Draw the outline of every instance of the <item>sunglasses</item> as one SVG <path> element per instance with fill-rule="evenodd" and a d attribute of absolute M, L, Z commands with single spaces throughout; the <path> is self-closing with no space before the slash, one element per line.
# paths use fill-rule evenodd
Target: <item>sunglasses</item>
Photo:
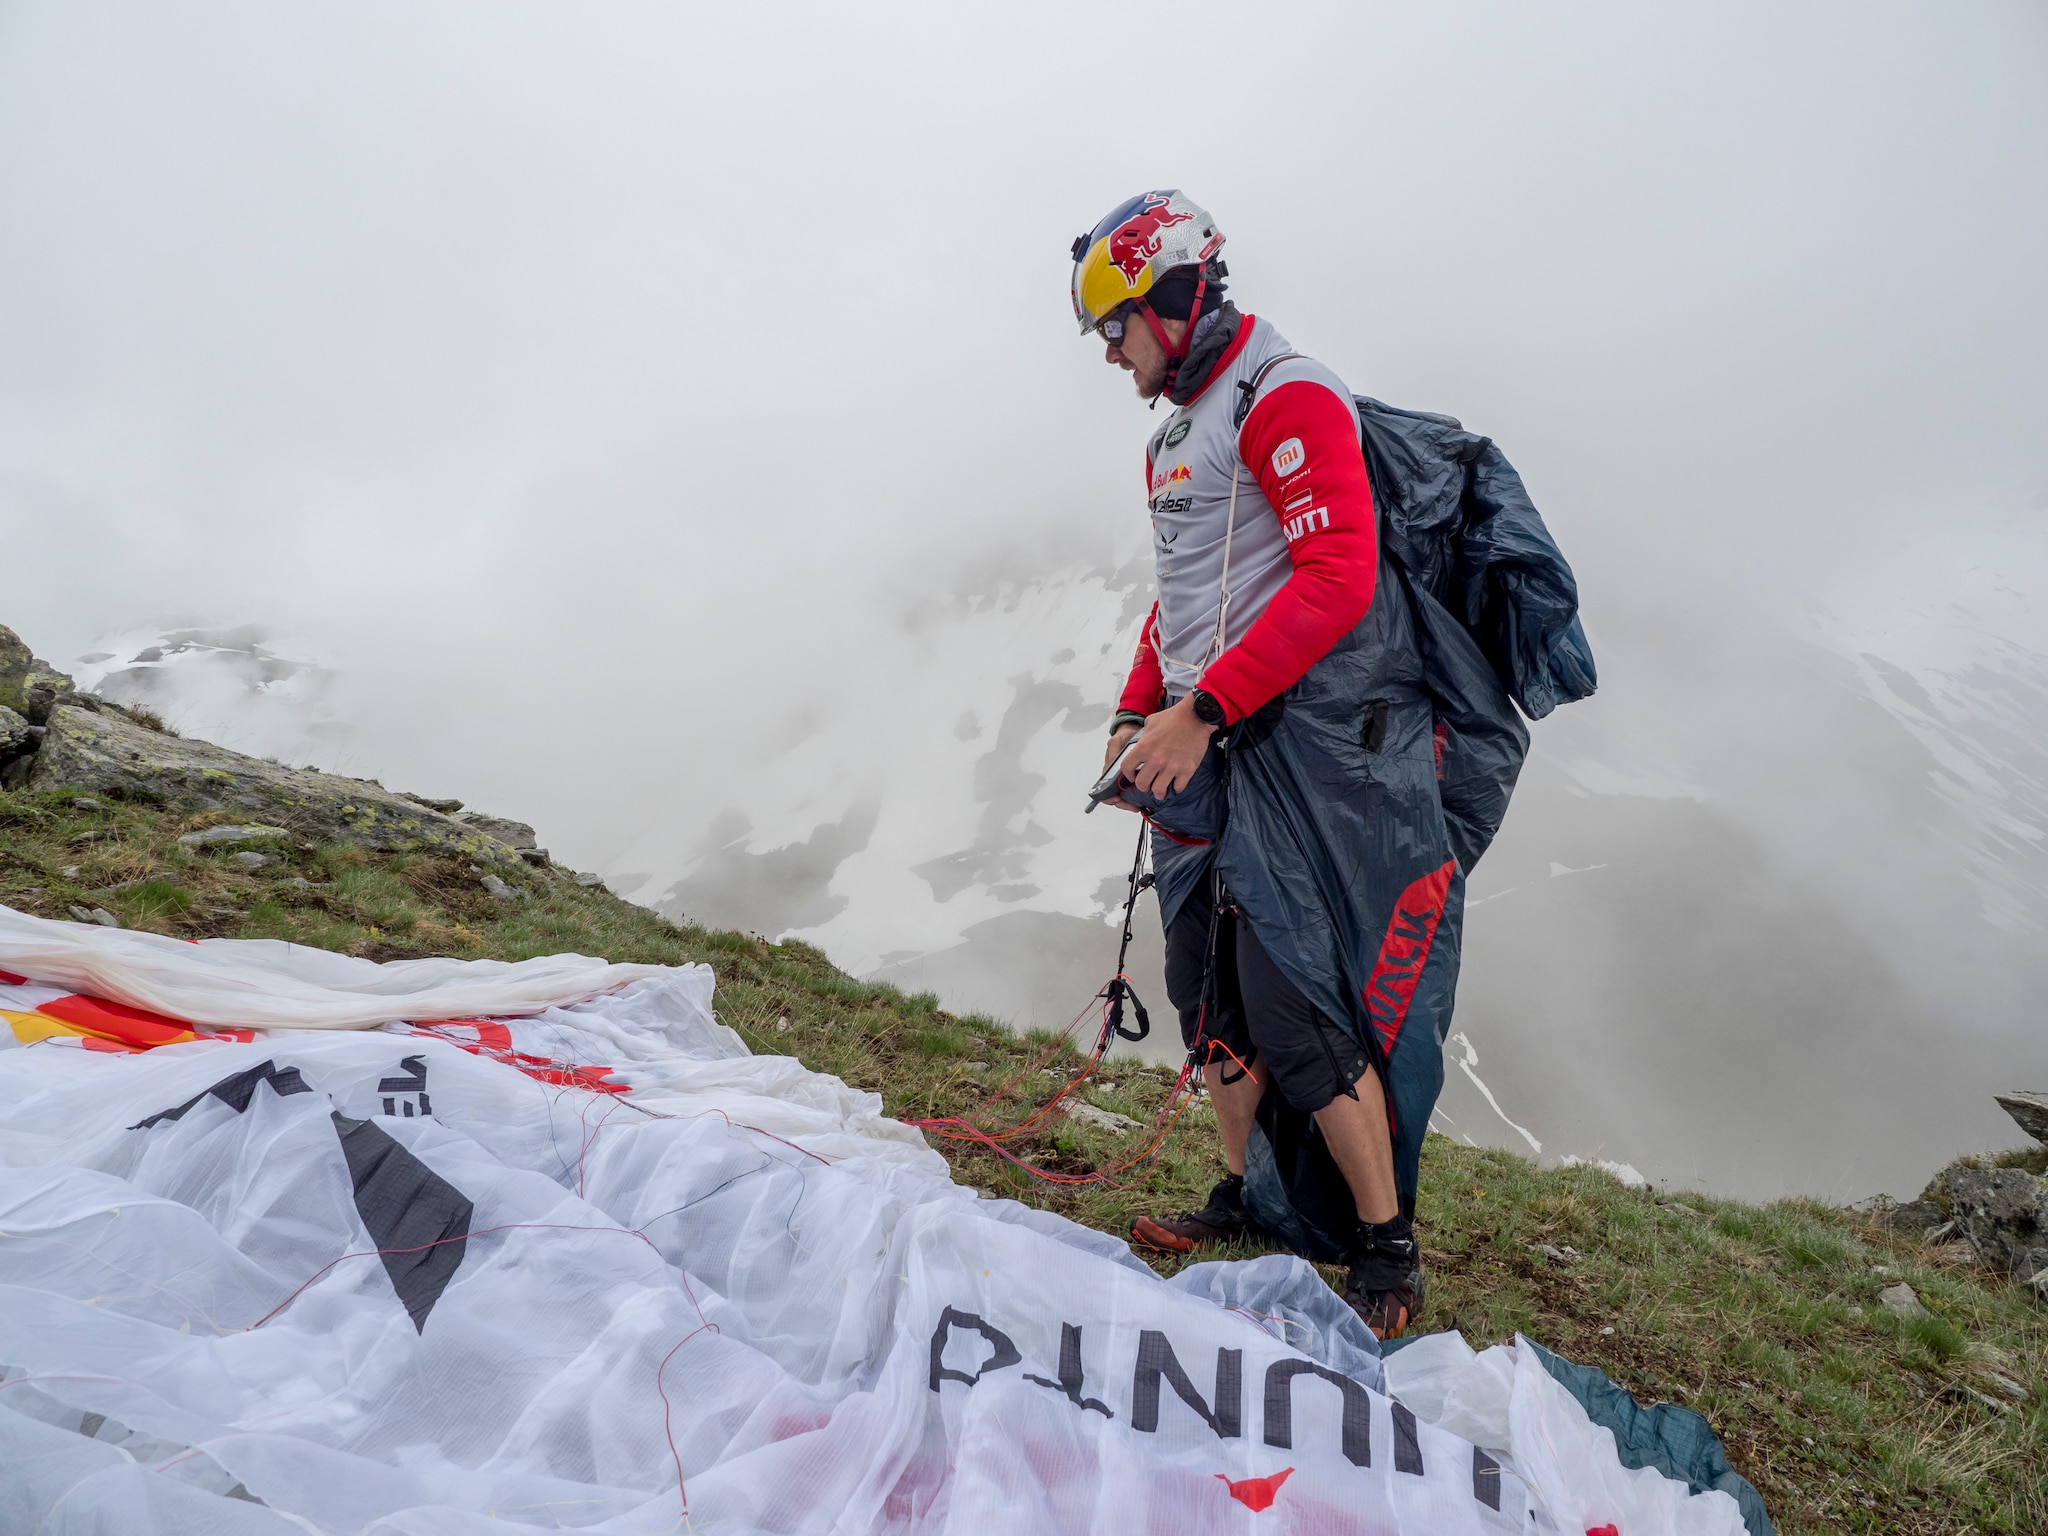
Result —
<path fill-rule="evenodd" d="M 1095 328 L 1098 335 L 1106 342 L 1112 345 L 1118 345 L 1124 340 L 1127 318 L 1132 312 L 1131 306 L 1127 304 L 1113 311 L 1098 321 Z"/>

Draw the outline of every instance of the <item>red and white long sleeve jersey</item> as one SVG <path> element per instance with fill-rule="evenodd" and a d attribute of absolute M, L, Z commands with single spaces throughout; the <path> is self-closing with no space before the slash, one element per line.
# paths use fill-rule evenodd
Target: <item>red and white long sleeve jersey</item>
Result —
<path fill-rule="evenodd" d="M 1252 712 L 1296 682 L 1363 618 L 1373 599 L 1378 558 L 1376 520 L 1352 395 L 1331 369 L 1296 354 L 1270 325 L 1249 314 L 1201 391 L 1160 426 L 1147 447 L 1146 477 L 1153 529 L 1158 592 L 1120 706 L 1148 714 L 1199 684 L 1220 701 L 1231 723 Z M 1226 530 L 1230 528 L 1233 473 L 1237 479 L 1235 516 L 1225 573 Z M 1228 588 L 1221 654 L 1214 654 L 1219 612 Z M 1245 389 L 1257 380 L 1257 395 L 1239 421 Z"/>

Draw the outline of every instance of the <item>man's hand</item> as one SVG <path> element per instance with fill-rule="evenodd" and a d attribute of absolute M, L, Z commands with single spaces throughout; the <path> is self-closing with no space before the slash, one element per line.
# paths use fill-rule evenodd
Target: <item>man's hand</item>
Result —
<path fill-rule="evenodd" d="M 1164 711 L 1148 716 L 1132 755 L 1134 766 L 1125 771 L 1136 787 L 1157 799 L 1185 788 L 1204 759 L 1214 728 L 1195 718 L 1190 695 Z"/>
<path fill-rule="evenodd" d="M 1136 723 L 1126 723 L 1119 726 L 1110 734 L 1102 765 L 1105 772 L 1140 728 Z"/>
<path fill-rule="evenodd" d="M 1137 724 L 1127 723 L 1119 726 L 1111 733 L 1105 753 L 1103 768 L 1105 772 L 1123 750 L 1125 746 L 1141 730 Z M 1123 801 L 1120 796 L 1112 796 L 1100 803 L 1109 807 L 1139 814 L 1138 808 Z"/>

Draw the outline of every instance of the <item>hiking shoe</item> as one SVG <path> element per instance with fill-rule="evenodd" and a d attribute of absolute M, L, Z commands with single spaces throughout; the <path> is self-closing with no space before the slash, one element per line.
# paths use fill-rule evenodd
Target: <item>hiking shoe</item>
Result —
<path fill-rule="evenodd" d="M 1137 1217 L 1132 1226 L 1132 1240 L 1156 1250 L 1187 1254 L 1199 1246 L 1221 1244 L 1249 1235 L 1257 1225 L 1243 1201 L 1243 1176 L 1233 1174 L 1216 1183 L 1207 1204 L 1202 1210 L 1171 1218 Z"/>
<path fill-rule="evenodd" d="M 1421 1310 L 1423 1275 L 1411 1222 L 1399 1216 L 1392 1221 L 1378 1224 L 1358 1223 L 1352 1248 L 1350 1275 L 1343 1298 L 1382 1342 L 1400 1337 Z"/>

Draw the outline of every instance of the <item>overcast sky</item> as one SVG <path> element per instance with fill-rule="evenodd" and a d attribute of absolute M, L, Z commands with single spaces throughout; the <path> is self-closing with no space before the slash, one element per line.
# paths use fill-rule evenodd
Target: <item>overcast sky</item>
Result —
<path fill-rule="evenodd" d="M 60 664 L 106 634 L 181 622 L 269 624 L 338 669 L 361 734 L 347 768 L 527 815 L 580 864 L 612 860 L 657 822 L 706 828 L 795 737 L 835 731 L 874 777 L 923 771 L 891 755 L 907 712 L 956 714 L 948 699 L 905 695 L 893 657 L 919 604 L 1125 557 L 1143 545 L 1140 445 L 1153 421 L 1073 327 L 1066 291 L 1070 239 L 1138 188 L 1180 185 L 1222 222 L 1236 297 L 1367 394 L 1458 415 L 1508 450 L 1577 569 L 1606 689 L 1575 730 L 1631 773 L 1724 771 L 1760 783 L 1787 739 L 1779 632 L 1915 663 L 2047 654 L 2048 14 L 2035 4 L 1903 5 L 1034 5 L 0 4 L 0 618 Z M 1855 824 L 1801 842 L 1817 818 L 1885 815 L 1883 797 L 1824 790 L 1857 769 L 1851 741 L 1819 728 L 1795 749 L 1807 787 L 1757 810 L 1753 825 L 1910 930 L 1914 871 L 1854 867 Z"/>

